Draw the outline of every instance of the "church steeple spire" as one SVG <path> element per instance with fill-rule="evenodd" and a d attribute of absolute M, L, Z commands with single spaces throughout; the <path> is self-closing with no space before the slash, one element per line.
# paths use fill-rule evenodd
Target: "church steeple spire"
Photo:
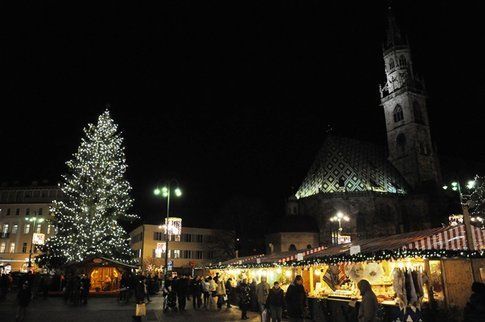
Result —
<path fill-rule="evenodd" d="M 384 50 L 389 49 L 389 48 L 401 45 L 407 45 L 407 42 L 405 38 L 404 38 L 398 25 L 393 11 L 391 3 L 389 3 L 387 16 L 388 20 L 387 33 L 386 42 L 384 48 Z"/>
<path fill-rule="evenodd" d="M 391 7 L 388 7 L 388 16 L 387 37 L 383 46 L 383 54 L 386 77 L 386 85 L 380 86 L 381 92 L 381 101 L 385 114 L 389 155 L 389 159 L 411 186 L 416 188 L 428 182 L 438 183 L 440 179 L 440 172 L 437 157 L 432 146 L 428 117 L 425 91 L 421 81 L 414 73 L 410 50 L 407 40 L 403 36 L 397 23 Z"/>

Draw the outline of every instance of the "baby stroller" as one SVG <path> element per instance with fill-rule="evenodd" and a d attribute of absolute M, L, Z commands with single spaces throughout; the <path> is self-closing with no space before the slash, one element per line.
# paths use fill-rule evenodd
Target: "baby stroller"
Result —
<path fill-rule="evenodd" d="M 166 313 L 170 310 L 174 311 L 175 313 L 177 310 L 177 298 L 176 294 L 169 285 L 168 290 L 164 290 L 163 297 L 163 312 Z"/>

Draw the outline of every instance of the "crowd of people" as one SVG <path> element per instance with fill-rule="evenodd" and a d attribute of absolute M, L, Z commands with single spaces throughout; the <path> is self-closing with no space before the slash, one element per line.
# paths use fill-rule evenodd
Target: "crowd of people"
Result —
<path fill-rule="evenodd" d="M 301 276 L 297 276 L 294 281 L 288 288 L 286 294 L 276 281 L 271 287 L 264 276 L 259 284 L 254 279 L 250 284 L 246 278 L 236 281 L 231 278 L 226 280 L 217 274 L 213 276 L 195 276 L 167 277 L 163 284 L 163 312 L 182 312 L 186 310 L 186 303 L 190 298 L 194 310 L 220 311 L 223 307 L 230 308 L 232 304 L 238 305 L 241 311 L 241 320 L 248 319 L 248 311 L 256 311 L 275 322 L 282 322 L 283 313 L 285 309 L 291 322 L 303 321 L 307 304 L 305 291 L 303 287 L 303 280 Z"/>

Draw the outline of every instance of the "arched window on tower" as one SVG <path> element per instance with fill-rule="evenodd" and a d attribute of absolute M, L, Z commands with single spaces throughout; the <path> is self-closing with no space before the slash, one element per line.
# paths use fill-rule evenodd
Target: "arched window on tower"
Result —
<path fill-rule="evenodd" d="M 391 57 L 389 60 L 389 68 L 392 69 L 395 67 L 395 63 L 393 59 Z"/>
<path fill-rule="evenodd" d="M 395 122 L 399 122 L 403 120 L 404 119 L 402 107 L 398 104 L 394 109 L 393 113 L 394 121 Z"/>
<path fill-rule="evenodd" d="M 405 152 L 406 140 L 405 134 L 401 133 L 397 135 L 396 140 L 397 147 L 399 152 L 402 154 Z"/>
<path fill-rule="evenodd" d="M 416 101 L 414 101 L 413 104 L 414 119 L 416 123 L 419 123 L 424 124 L 423 116 L 422 111 L 420 104 Z"/>
<path fill-rule="evenodd" d="M 399 58 L 399 64 L 401 67 L 405 67 L 407 64 L 407 63 L 406 59 L 404 55 L 401 55 Z"/>
<path fill-rule="evenodd" d="M 295 245 L 293 244 L 292 243 L 289 247 L 289 251 L 296 251 L 297 249 Z"/>

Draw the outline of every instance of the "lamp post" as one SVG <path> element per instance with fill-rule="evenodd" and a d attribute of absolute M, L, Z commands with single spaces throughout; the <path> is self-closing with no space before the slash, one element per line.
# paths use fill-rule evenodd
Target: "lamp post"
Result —
<path fill-rule="evenodd" d="M 350 218 L 346 215 L 344 215 L 340 210 L 337 214 L 330 218 L 330 221 L 333 222 L 338 222 L 338 228 L 337 232 L 333 237 L 334 244 L 338 244 L 340 233 L 343 230 L 342 225 L 342 221 L 349 222 L 350 220 Z"/>
<path fill-rule="evenodd" d="M 165 266 L 164 270 L 165 276 L 168 272 L 168 264 L 169 242 L 169 235 L 168 226 L 170 214 L 170 204 L 172 192 L 172 182 L 171 181 L 161 188 L 157 187 L 154 191 L 155 196 L 160 196 L 167 199 L 166 215 L 165 226 Z M 176 197 L 181 197 L 182 193 L 181 189 L 177 186 L 173 190 Z"/>
<path fill-rule="evenodd" d="M 45 220 L 43 218 L 33 217 L 25 217 L 26 221 L 31 222 L 33 223 L 31 239 L 31 242 L 29 254 L 28 268 L 30 269 L 32 266 L 32 262 L 33 244 L 33 240 L 36 224 L 37 222 L 41 223 Z"/>
<path fill-rule="evenodd" d="M 468 200 L 470 196 L 469 194 L 463 194 L 461 186 L 459 182 L 451 182 L 451 190 L 458 192 L 463 213 L 463 221 L 465 228 L 465 233 L 466 243 L 468 250 L 474 250 L 475 248 L 474 241 L 472 237 L 471 223 L 471 219 L 469 211 L 469 207 Z M 474 188 L 476 183 L 474 179 L 467 182 L 467 189 L 470 190 Z M 449 188 L 446 184 L 442 189 L 447 190 Z"/>

